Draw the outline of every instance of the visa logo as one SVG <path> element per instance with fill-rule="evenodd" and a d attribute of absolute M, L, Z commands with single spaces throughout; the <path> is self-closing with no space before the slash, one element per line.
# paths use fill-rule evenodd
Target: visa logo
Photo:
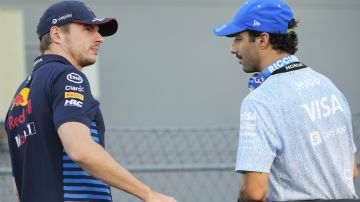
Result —
<path fill-rule="evenodd" d="M 310 119 L 314 122 L 314 121 L 329 117 L 329 116 L 333 115 L 338 111 L 339 111 L 343 112 L 344 110 L 340 103 L 338 99 L 335 95 L 331 95 L 330 99 L 326 98 L 328 97 L 323 97 L 318 100 L 311 101 L 310 103 L 301 105 L 302 108 L 304 108 Z"/>

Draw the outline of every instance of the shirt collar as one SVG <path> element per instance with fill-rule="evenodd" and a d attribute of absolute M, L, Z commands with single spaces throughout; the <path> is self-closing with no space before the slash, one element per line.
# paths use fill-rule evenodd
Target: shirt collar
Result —
<path fill-rule="evenodd" d="M 47 55 L 42 55 L 37 57 L 34 61 L 34 66 L 33 71 L 37 70 L 40 66 L 44 65 L 51 62 L 59 62 L 64 64 L 65 65 L 72 65 L 67 59 L 59 55 L 51 54 L 45 54 Z"/>
<path fill-rule="evenodd" d="M 266 78 L 270 76 L 273 72 L 281 68 L 282 68 L 287 65 L 292 63 L 299 62 L 299 59 L 294 55 L 289 55 L 287 56 L 282 58 L 274 62 L 262 71 L 262 73 Z"/>

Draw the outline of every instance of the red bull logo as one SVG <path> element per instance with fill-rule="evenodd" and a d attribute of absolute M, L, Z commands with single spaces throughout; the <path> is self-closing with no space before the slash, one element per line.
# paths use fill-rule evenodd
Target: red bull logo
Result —
<path fill-rule="evenodd" d="M 18 106 L 27 106 L 28 102 L 29 102 L 28 98 L 30 90 L 30 89 L 26 87 L 27 88 L 23 88 L 20 92 L 13 100 L 11 104 L 11 109 L 12 111 L 13 107 Z"/>
<path fill-rule="evenodd" d="M 25 113 L 25 109 L 22 109 L 22 113 L 18 116 L 10 116 L 8 120 L 8 124 L 10 129 L 11 129 L 15 128 L 24 123 L 25 123 L 26 119 L 26 115 L 28 114 Z"/>

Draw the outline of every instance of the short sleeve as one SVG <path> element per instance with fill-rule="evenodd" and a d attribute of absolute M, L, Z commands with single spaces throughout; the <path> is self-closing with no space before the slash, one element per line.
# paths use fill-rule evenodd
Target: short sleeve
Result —
<path fill-rule="evenodd" d="M 354 140 L 353 133 L 352 121 L 351 120 L 349 121 L 350 127 L 349 125 L 350 129 L 350 138 L 349 138 L 351 142 L 350 144 L 352 145 L 352 150 L 354 154 L 357 152 L 357 148 Z M 351 118 L 351 115 L 350 116 Z"/>
<path fill-rule="evenodd" d="M 354 154 L 357 152 L 357 148 L 355 143 L 354 140 L 353 131 L 352 120 L 352 116 L 350 107 L 347 101 L 345 96 L 339 91 L 338 90 L 340 98 L 341 96 L 342 106 L 346 106 L 345 114 L 346 112 L 346 118 L 348 119 L 347 121 L 349 125 L 350 136 L 349 139 L 350 143 L 352 146 L 352 150 Z"/>
<path fill-rule="evenodd" d="M 72 67 L 72 70 L 68 70 L 61 73 L 56 79 L 52 88 L 52 99 L 53 119 L 56 129 L 62 124 L 66 122 L 79 122 L 84 124 L 89 127 L 97 112 L 99 104 L 92 96 L 90 86 L 88 81 L 85 75 L 79 71 Z"/>
<path fill-rule="evenodd" d="M 277 148 L 280 148 L 280 142 L 275 132 L 273 121 L 275 117 L 271 116 L 270 108 L 260 102 L 256 102 L 250 99 L 244 99 L 241 108 L 240 119 L 239 140 L 235 171 L 241 173 L 245 171 L 249 171 L 270 173 L 270 169 L 273 161 L 276 156 Z"/>

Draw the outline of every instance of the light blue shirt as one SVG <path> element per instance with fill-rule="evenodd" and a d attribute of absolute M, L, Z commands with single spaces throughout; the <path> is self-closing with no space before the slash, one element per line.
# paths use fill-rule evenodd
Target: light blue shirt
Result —
<path fill-rule="evenodd" d="M 344 96 L 334 85 L 330 80 L 308 67 L 303 69 L 273 75 L 266 79 L 264 83 L 248 95 L 242 102 L 240 122 L 239 141 L 235 172 L 253 171 L 269 173 L 269 180 L 267 196 L 270 201 L 306 200 L 311 199 L 334 199 L 357 198 L 353 182 L 355 143 L 354 145 L 350 108 Z"/>

